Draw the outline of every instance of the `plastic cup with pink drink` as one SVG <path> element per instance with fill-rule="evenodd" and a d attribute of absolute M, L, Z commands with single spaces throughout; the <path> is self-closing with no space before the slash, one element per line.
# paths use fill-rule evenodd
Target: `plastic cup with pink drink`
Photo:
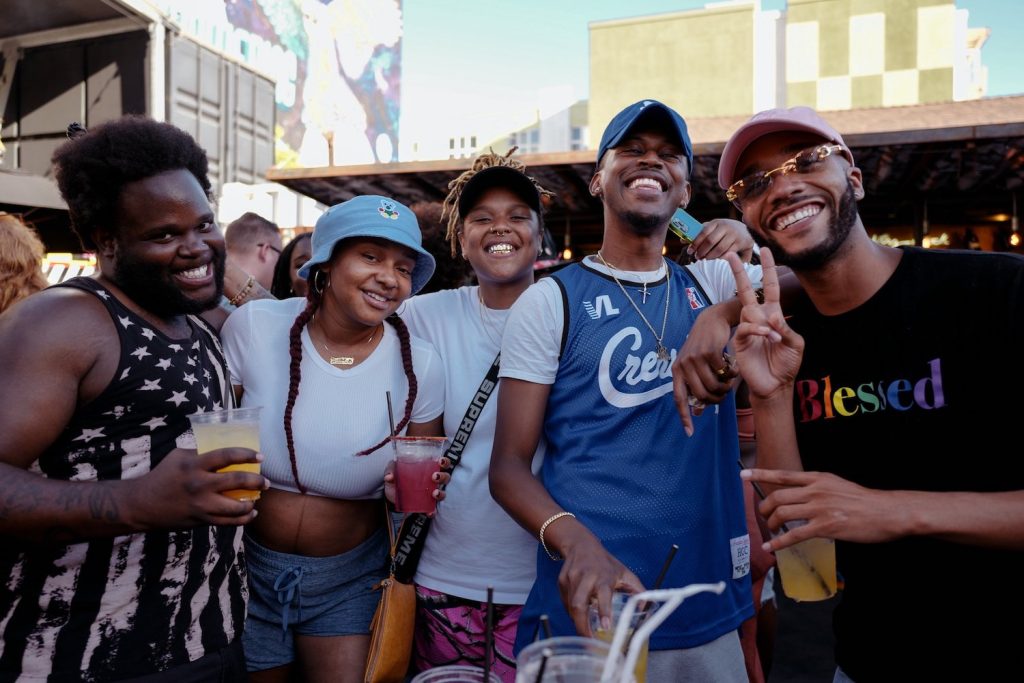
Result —
<path fill-rule="evenodd" d="M 397 511 L 408 513 L 433 513 L 436 509 L 436 500 L 432 494 L 438 485 L 433 479 L 433 475 L 440 471 L 441 459 L 446 449 L 448 441 L 445 437 L 419 437 L 401 436 L 395 438 L 396 461 L 395 474 L 396 495 L 395 506 Z"/>

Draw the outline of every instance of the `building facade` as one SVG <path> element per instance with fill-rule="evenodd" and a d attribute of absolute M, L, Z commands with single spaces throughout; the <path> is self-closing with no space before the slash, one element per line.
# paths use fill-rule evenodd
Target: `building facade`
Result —
<path fill-rule="evenodd" d="M 627 103 L 655 95 L 685 114 L 688 119 L 749 115 L 771 107 L 805 105 L 826 111 L 936 103 L 980 98 L 985 94 L 986 72 L 980 54 L 989 30 L 968 28 L 968 12 L 949 0 L 788 0 L 786 11 L 764 10 L 759 0 L 712 4 L 704 9 L 590 24 L 591 147 L 596 145 L 593 134 Z"/>

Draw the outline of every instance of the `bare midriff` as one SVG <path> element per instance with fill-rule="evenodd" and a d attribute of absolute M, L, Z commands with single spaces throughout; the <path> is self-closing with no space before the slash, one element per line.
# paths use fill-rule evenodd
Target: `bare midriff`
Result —
<path fill-rule="evenodd" d="M 246 529 L 259 544 L 277 552 L 313 557 L 324 557 L 338 555 L 353 549 L 366 540 L 384 524 L 385 516 L 381 499 L 359 500 L 345 500 L 295 493 L 273 488 L 263 492 L 257 506 L 258 516 Z"/>

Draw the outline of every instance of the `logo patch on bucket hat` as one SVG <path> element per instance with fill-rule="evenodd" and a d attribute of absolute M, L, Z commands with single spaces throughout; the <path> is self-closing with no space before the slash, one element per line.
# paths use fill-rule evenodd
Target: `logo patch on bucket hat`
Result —
<path fill-rule="evenodd" d="M 399 213 L 395 202 L 383 199 L 380 202 L 380 206 L 378 209 L 378 213 L 383 217 L 393 220 L 397 220 L 399 216 Z"/>

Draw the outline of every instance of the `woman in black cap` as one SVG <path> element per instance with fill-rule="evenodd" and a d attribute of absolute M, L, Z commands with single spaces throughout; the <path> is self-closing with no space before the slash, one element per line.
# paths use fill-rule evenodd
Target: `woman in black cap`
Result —
<path fill-rule="evenodd" d="M 509 155 L 482 154 L 470 169 L 451 182 L 442 217 L 448 219 L 448 237 L 454 257 L 458 251 L 470 264 L 480 285 L 431 293 L 411 299 L 400 311 L 413 333 L 435 344 L 444 362 L 446 400 L 445 431 L 452 439 L 467 428 L 464 417 L 496 360 L 509 308 L 534 281 L 534 265 L 540 251 L 543 226 L 543 197 L 551 194 L 528 176 L 522 163 L 513 158 Z M 460 663 L 481 666 L 484 658 L 487 588 L 493 587 L 495 604 L 494 657 L 491 670 L 510 683 L 515 675 L 512 650 L 520 609 L 532 586 L 537 542 L 491 499 L 488 486 L 488 467 L 495 426 L 497 398 L 495 390 L 478 414 L 430 530 L 416 575 L 418 607 L 414 663 L 421 670 L 444 664 Z M 540 445 L 537 456 L 538 465 L 544 447 Z"/>

